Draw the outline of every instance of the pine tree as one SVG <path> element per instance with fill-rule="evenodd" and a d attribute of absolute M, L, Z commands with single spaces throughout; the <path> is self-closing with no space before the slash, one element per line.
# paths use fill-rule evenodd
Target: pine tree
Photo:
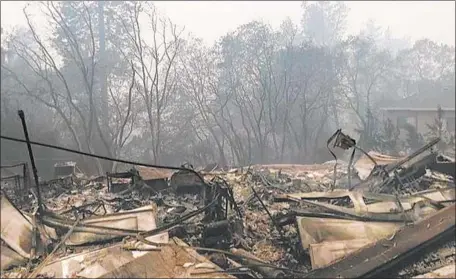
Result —
<path fill-rule="evenodd" d="M 440 104 L 437 109 L 437 115 L 432 124 L 427 124 L 429 131 L 426 135 L 427 140 L 437 137 L 441 139 L 437 146 L 439 150 L 444 151 L 448 150 L 449 148 L 454 149 L 455 142 L 455 138 L 454 133 L 450 133 L 447 129 L 443 111 Z"/>

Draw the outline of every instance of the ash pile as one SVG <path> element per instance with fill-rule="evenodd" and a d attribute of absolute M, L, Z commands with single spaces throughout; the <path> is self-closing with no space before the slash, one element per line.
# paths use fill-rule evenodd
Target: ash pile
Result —
<path fill-rule="evenodd" d="M 362 156 L 354 162 L 346 163 L 336 160 L 317 165 L 256 165 L 226 170 L 208 169 L 196 170 L 189 164 L 173 170 L 135 166 L 130 171 L 121 173 L 107 173 L 105 177 L 89 178 L 80 175 L 39 184 L 46 194 L 24 205 L 24 200 L 11 197 L 11 193 L 2 183 L 1 256 L 2 278 L 44 277 L 49 278 L 129 278 L 170 277 L 177 278 L 338 278 L 378 277 L 399 278 L 442 278 L 455 277 L 455 160 L 433 150 L 438 138 L 405 157 L 393 157 L 374 152 L 366 152 L 357 147 L 355 141 L 338 130 L 328 142 L 329 147 L 361 152 Z"/>

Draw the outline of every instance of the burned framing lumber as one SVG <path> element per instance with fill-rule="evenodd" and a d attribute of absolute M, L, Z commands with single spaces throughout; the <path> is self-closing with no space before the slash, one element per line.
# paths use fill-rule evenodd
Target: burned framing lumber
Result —
<path fill-rule="evenodd" d="M 381 276 L 395 268 L 411 258 L 419 256 L 422 250 L 438 243 L 446 241 L 454 238 L 455 228 L 455 205 L 452 205 L 430 216 L 425 219 L 413 224 L 404 226 L 391 237 L 382 239 L 375 243 L 367 246 L 349 255 L 345 258 L 325 268 L 316 270 L 306 275 L 307 278 L 369 278 Z"/>

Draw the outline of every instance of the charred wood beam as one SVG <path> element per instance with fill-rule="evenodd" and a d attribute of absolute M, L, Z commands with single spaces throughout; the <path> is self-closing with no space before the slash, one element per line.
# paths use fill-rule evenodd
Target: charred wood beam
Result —
<path fill-rule="evenodd" d="M 240 249 L 232 248 L 230 252 L 239 257 L 238 259 L 241 263 L 245 265 L 252 266 L 251 269 L 259 273 L 263 276 L 267 278 L 283 278 L 285 277 L 285 273 L 283 271 L 275 269 L 270 267 L 260 265 L 264 262 L 258 258 L 243 249 Z"/>
<path fill-rule="evenodd" d="M 317 270 L 306 275 L 307 278 L 370 278 L 380 276 L 401 265 L 409 259 L 420 255 L 422 250 L 438 243 L 454 238 L 455 228 L 455 219 L 454 214 L 456 206 L 452 205 L 432 215 L 425 219 L 413 224 L 405 226 L 395 233 L 392 237 L 383 239 L 360 250 L 335 263 L 328 267 Z"/>

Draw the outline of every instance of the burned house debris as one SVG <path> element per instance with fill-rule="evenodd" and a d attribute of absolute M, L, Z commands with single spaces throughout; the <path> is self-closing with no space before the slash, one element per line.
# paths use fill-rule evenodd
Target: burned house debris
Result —
<path fill-rule="evenodd" d="M 77 165 L 76 162 L 74 162 L 68 161 L 70 162 L 66 162 L 56 163 L 54 166 L 54 177 L 58 179 L 59 178 L 64 178 L 69 176 L 73 176 L 77 178 L 82 178 L 84 175 Z"/>
<path fill-rule="evenodd" d="M 18 208 L 2 184 L 1 195 L 1 237 L 2 241 L 1 258 L 2 278 L 24 277 L 89 278 L 163 277 L 194 278 L 302 278 L 417 277 L 425 278 L 454 277 L 455 253 L 455 161 L 432 149 L 439 139 L 434 140 L 410 155 L 398 158 L 361 150 L 353 139 L 338 130 L 328 142 L 328 146 L 336 161 L 318 165 L 257 165 L 225 171 L 212 169 L 198 172 L 189 165 L 161 171 L 168 168 L 118 160 L 133 165 L 131 171 L 120 173 L 107 173 L 104 180 L 88 180 L 75 191 L 67 189 L 55 196 L 41 195 L 39 190 L 33 207 L 27 210 Z M 355 164 L 353 154 L 348 164 L 341 163 L 331 151 L 330 147 L 363 152 Z M 73 169 L 63 175 L 74 174 L 74 165 L 70 165 Z M 25 141 L 2 136 L 2 139 Z M 37 183 L 36 188 L 44 187 L 43 183 Z"/>
<path fill-rule="evenodd" d="M 27 191 L 28 183 L 29 179 L 28 174 L 28 167 L 27 163 L 18 163 L 20 164 L 11 165 L 5 166 L 7 165 L 0 166 L 1 175 L 0 179 L 2 187 L 9 195 L 15 196 L 19 203 L 22 203 L 26 201 L 23 193 Z"/>

